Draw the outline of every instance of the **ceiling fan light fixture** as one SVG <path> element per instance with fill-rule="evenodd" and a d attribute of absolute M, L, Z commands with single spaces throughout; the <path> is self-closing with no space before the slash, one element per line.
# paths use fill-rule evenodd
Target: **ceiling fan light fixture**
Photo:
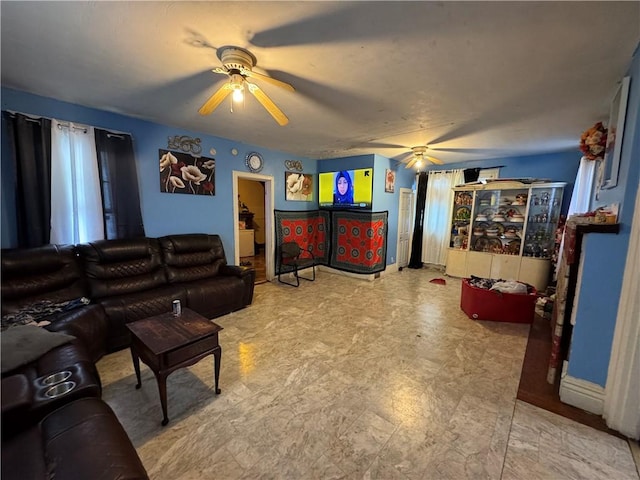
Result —
<path fill-rule="evenodd" d="M 238 103 L 243 101 L 244 97 L 244 77 L 239 74 L 231 74 L 230 84 L 232 91 L 232 100 Z"/>
<path fill-rule="evenodd" d="M 232 95 L 233 101 L 238 102 L 236 103 L 242 102 L 244 98 L 243 91 L 243 87 L 241 86 L 238 87 L 234 86 Z"/>

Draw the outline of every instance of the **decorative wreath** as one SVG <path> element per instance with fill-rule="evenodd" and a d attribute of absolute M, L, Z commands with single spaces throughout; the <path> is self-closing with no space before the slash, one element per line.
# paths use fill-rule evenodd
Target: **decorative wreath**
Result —
<path fill-rule="evenodd" d="M 587 130 L 581 135 L 580 144 L 580 149 L 588 160 L 601 160 L 603 159 L 607 141 L 607 129 L 603 126 L 602 122 L 598 122 L 592 127 Z"/>

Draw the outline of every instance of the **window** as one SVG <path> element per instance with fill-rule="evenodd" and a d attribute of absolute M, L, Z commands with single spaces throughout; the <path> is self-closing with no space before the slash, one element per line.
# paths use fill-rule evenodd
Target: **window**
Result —
<path fill-rule="evenodd" d="M 71 123 L 64 123 L 53 119 L 51 132 L 52 148 L 51 171 L 51 243 L 60 244 L 71 244 L 82 243 L 104 238 L 103 215 L 101 192 L 93 128 Z"/>

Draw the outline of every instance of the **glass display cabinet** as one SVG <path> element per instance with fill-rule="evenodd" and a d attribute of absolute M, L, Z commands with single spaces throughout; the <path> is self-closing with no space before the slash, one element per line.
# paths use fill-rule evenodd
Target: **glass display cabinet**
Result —
<path fill-rule="evenodd" d="M 515 181 L 503 181 L 495 180 L 484 184 L 458 187 L 454 189 L 454 199 L 446 273 L 458 277 L 468 277 L 472 275 L 488 278 L 516 279 L 533 285 L 538 289 L 544 289 L 548 283 L 555 240 L 555 233 L 559 219 L 565 183 L 535 183 L 527 184 Z"/>

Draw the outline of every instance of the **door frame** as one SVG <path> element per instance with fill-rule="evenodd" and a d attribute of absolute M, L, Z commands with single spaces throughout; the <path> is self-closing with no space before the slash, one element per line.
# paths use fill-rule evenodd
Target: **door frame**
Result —
<path fill-rule="evenodd" d="M 400 267 L 399 255 L 400 249 L 400 233 L 403 220 L 400 215 L 400 204 L 403 194 L 410 194 L 409 209 L 409 239 L 407 251 L 407 266 L 409 262 L 411 253 L 411 248 L 414 224 L 415 208 L 415 194 L 412 189 L 403 187 L 399 189 L 398 206 L 398 218 L 397 235 L 396 258 L 396 264 L 399 269 Z"/>
<path fill-rule="evenodd" d="M 238 220 L 239 216 L 238 200 L 238 183 L 239 179 L 254 181 L 264 182 L 265 186 L 265 196 L 264 200 L 265 216 L 265 251 L 266 273 L 267 281 L 272 281 L 274 277 L 274 224 L 275 220 L 274 215 L 274 176 L 233 170 L 232 192 L 233 198 L 232 203 L 233 207 L 234 229 L 234 264 L 238 266 L 240 261 L 239 252 L 239 224 Z"/>

